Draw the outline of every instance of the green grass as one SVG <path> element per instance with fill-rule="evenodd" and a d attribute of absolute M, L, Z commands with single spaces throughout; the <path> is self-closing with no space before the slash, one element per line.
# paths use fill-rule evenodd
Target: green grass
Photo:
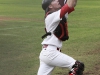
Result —
<path fill-rule="evenodd" d="M 42 9 L 41 8 L 41 1 L 37 0 L 8 0 L 0 0 L 0 75 L 36 75 L 38 70 L 39 64 L 39 59 L 38 57 L 41 50 L 41 43 L 42 41 L 41 36 L 45 33 L 44 30 L 44 13 Z M 69 26 L 69 31 L 70 39 L 63 44 L 62 52 L 63 52 L 75 58 L 75 59 L 83 61 L 85 64 L 85 68 L 84 75 L 100 75 L 100 17 L 99 13 L 100 11 L 100 1 L 98 0 L 87 0 L 79 0 L 76 7 L 75 8 L 75 12 L 71 13 L 69 16 L 68 22 Z M 58 67 L 53 71 L 53 75 L 68 75 L 68 70 L 65 68 L 58 68 Z"/>

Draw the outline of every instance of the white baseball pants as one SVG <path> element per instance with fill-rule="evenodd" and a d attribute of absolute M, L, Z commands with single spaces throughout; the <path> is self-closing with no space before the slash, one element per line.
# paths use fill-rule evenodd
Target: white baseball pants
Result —
<path fill-rule="evenodd" d="M 70 69 L 71 69 L 74 64 L 75 64 L 76 60 L 69 56 L 65 54 L 60 52 L 60 51 L 57 50 L 57 47 L 49 45 L 48 44 L 47 48 L 43 48 L 41 52 L 39 57 L 40 59 L 40 66 L 38 72 L 38 74 L 36 75 L 51 75 L 52 70 L 57 66 L 60 67 L 66 67 Z"/>

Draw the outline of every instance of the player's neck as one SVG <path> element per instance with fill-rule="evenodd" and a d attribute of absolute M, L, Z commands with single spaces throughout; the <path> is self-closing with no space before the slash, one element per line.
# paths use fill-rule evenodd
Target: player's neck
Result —
<path fill-rule="evenodd" d="M 49 12 L 53 12 L 51 13 L 58 11 L 60 9 L 50 9 Z"/>

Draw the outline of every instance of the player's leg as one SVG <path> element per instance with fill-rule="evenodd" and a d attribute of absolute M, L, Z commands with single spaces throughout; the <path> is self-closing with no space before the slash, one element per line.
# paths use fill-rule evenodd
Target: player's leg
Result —
<path fill-rule="evenodd" d="M 54 59 L 52 61 L 50 64 L 51 65 L 62 67 L 66 67 L 70 69 L 71 71 L 70 70 L 69 75 L 82 75 L 84 70 L 84 64 L 81 62 L 77 61 L 71 57 L 67 55 L 60 52 L 59 51 L 59 55 Z"/>
<path fill-rule="evenodd" d="M 53 66 L 63 67 L 67 67 L 67 68 L 71 69 L 74 64 L 75 64 L 76 60 L 69 56 L 65 54 L 58 51 L 57 52 L 56 51 L 57 55 L 49 64 Z"/>
<path fill-rule="evenodd" d="M 40 62 L 40 66 L 38 72 L 38 74 L 36 75 L 51 75 L 51 73 L 54 68 L 53 66 L 50 66 L 41 61 Z"/>

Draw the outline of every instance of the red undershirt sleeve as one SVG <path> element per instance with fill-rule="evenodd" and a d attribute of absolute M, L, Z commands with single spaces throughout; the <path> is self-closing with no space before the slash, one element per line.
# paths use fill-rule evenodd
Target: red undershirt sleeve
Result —
<path fill-rule="evenodd" d="M 70 8 L 66 3 L 61 9 L 60 16 L 60 18 L 64 17 L 64 16 L 68 11 L 68 14 L 72 12 L 73 10 L 74 12 L 74 8 Z"/>
<path fill-rule="evenodd" d="M 73 10 L 74 12 L 74 8 L 71 8 L 68 12 L 69 15 Z"/>

